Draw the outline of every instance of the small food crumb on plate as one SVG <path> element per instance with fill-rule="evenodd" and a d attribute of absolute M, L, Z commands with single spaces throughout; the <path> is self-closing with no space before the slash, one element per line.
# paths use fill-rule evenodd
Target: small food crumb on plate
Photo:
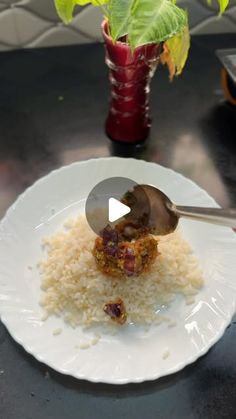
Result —
<path fill-rule="evenodd" d="M 63 222 L 63 227 L 66 229 L 70 229 L 74 226 L 75 222 L 75 219 L 71 217 L 67 219 L 66 219 L 64 223 Z"/>
<path fill-rule="evenodd" d="M 195 298 L 192 296 L 187 296 L 186 299 L 186 305 L 190 305 L 195 303 Z"/>
<path fill-rule="evenodd" d="M 162 357 L 164 361 L 166 359 L 170 356 L 170 352 L 169 349 L 166 349 L 163 353 Z"/>
<path fill-rule="evenodd" d="M 83 344 L 82 342 L 79 346 L 79 349 L 86 349 L 90 348 L 91 344 L 90 346 L 90 343 L 86 342 L 88 343 L 85 342 Z"/>
<path fill-rule="evenodd" d="M 53 335 L 56 336 L 60 335 L 62 332 L 62 328 L 58 328 L 53 330 Z"/>
<path fill-rule="evenodd" d="M 42 321 L 46 321 L 48 319 L 49 315 L 49 314 L 50 313 L 46 312 L 42 315 L 41 320 Z"/>
<path fill-rule="evenodd" d="M 101 337 L 98 333 L 97 335 L 95 335 L 91 341 L 91 345 L 96 345 L 99 341 Z"/>
<path fill-rule="evenodd" d="M 77 349 L 88 349 L 92 346 L 96 345 L 99 341 L 101 339 L 101 335 L 97 333 L 96 333 L 91 340 L 87 342 L 83 342 L 78 345 L 75 345 L 74 348 Z"/>
<path fill-rule="evenodd" d="M 105 304 L 103 309 L 106 314 L 109 315 L 112 320 L 121 325 L 125 323 L 127 318 L 127 316 L 125 306 L 121 298 L 116 298 L 118 299 L 109 302 Z"/>

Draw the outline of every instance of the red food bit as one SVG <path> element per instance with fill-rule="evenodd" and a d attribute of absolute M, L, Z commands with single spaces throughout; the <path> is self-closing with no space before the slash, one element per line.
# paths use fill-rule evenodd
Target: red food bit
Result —
<path fill-rule="evenodd" d="M 123 301 L 119 298 L 117 300 L 109 302 L 110 303 L 105 304 L 104 308 L 103 309 L 106 314 L 110 316 L 113 321 L 115 321 L 121 325 L 125 323 L 127 319 L 127 316 L 125 308 Z"/>
<path fill-rule="evenodd" d="M 135 257 L 134 253 L 132 249 L 127 248 L 125 251 L 124 256 L 124 263 L 123 268 L 125 273 L 129 276 L 131 276 L 135 274 Z"/>
<path fill-rule="evenodd" d="M 117 244 L 118 242 L 118 232 L 109 225 L 103 229 L 102 234 L 103 244 L 106 245 L 109 243 L 112 243 Z"/>
<path fill-rule="evenodd" d="M 113 243 L 110 243 L 104 247 L 104 253 L 108 256 L 110 256 L 114 258 L 118 258 L 119 256 L 119 249 L 118 245 Z"/>

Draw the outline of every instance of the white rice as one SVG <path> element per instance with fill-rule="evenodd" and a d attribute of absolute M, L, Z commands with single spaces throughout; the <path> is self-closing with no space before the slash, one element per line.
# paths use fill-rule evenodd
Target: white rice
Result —
<path fill-rule="evenodd" d="M 162 357 L 164 360 L 168 358 L 170 356 L 170 352 L 169 349 L 166 349 L 163 353 Z"/>
<path fill-rule="evenodd" d="M 93 346 L 97 345 L 101 338 L 102 337 L 98 334 L 95 334 L 95 335 L 91 340 L 86 342 L 82 342 L 78 345 L 75 346 L 75 349 L 88 349 L 92 346 Z"/>
<path fill-rule="evenodd" d="M 91 252 L 94 245 L 95 234 L 88 225 L 85 217 L 80 217 L 66 221 L 66 228 L 47 238 L 43 242 L 47 254 L 44 260 L 39 263 L 42 282 L 41 287 L 43 291 L 40 302 L 47 314 L 54 314 L 63 316 L 64 320 L 74 327 L 78 325 L 87 326 L 104 323 L 114 323 L 103 311 L 104 304 L 119 297 L 124 301 L 128 317 L 127 321 L 142 324 L 160 323 L 167 320 L 171 325 L 171 320 L 157 314 L 158 309 L 164 305 L 169 305 L 175 298 L 177 294 L 182 294 L 188 304 L 194 302 L 194 296 L 204 284 L 201 271 L 189 245 L 181 236 L 179 232 L 175 232 L 167 236 L 160 237 L 158 247 L 161 254 L 157 258 L 150 271 L 138 277 L 114 278 L 103 275 L 97 268 L 94 258 Z"/>
<path fill-rule="evenodd" d="M 91 345 L 89 344 L 91 343 L 82 343 L 79 345 L 79 349 L 89 349 Z"/>
<path fill-rule="evenodd" d="M 53 331 L 53 335 L 56 336 L 60 335 L 62 333 L 62 329 L 60 328 L 55 329 Z"/>

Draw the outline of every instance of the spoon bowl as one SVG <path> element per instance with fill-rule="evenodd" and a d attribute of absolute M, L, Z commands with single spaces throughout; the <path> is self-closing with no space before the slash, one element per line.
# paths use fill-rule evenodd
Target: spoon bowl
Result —
<path fill-rule="evenodd" d="M 228 208 L 224 209 L 220 208 L 208 208 L 202 207 L 180 206 L 175 205 L 164 192 L 155 187 L 155 186 L 142 184 L 135 187 L 125 195 L 122 201 L 131 208 L 131 212 L 127 217 L 132 217 L 136 214 L 141 214 L 146 223 L 146 225 L 153 234 L 160 235 L 164 235 L 172 233 L 177 227 L 180 217 L 186 217 L 195 220 L 207 222 L 219 225 L 227 226 L 232 228 L 236 228 L 236 209 Z M 145 195 L 149 207 L 147 212 L 147 205 L 145 206 L 143 201 L 140 197 Z"/>

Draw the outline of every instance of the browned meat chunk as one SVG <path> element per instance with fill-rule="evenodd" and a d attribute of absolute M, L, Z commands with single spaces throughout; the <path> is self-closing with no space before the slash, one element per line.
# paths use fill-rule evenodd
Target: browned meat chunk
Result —
<path fill-rule="evenodd" d="M 120 324 L 121 325 L 125 323 L 127 319 L 127 316 L 124 304 L 122 300 L 123 299 L 118 298 L 117 300 L 109 302 L 110 303 L 105 304 L 104 308 L 104 312 L 111 317 L 112 320 Z"/>
<path fill-rule="evenodd" d="M 93 253 L 98 267 L 105 274 L 113 276 L 137 276 L 144 272 L 147 272 L 154 261 L 158 254 L 157 245 L 157 240 L 153 238 L 150 234 L 144 233 L 144 230 L 140 235 L 140 231 L 135 229 L 135 226 L 128 224 L 118 225 L 115 230 L 108 226 L 104 229 L 102 237 L 96 237 Z M 132 237 L 131 241 L 126 238 L 127 228 L 130 229 L 129 233 Z"/>

